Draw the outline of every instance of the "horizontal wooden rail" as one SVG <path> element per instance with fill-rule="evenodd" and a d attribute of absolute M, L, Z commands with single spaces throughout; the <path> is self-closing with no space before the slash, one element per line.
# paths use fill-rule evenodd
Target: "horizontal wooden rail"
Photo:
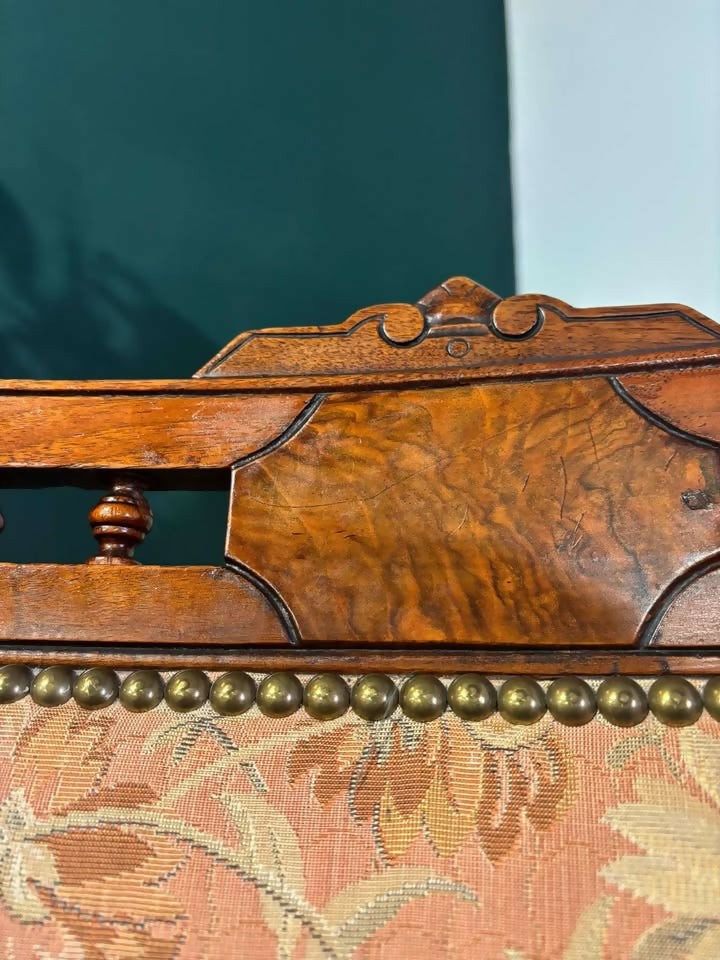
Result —
<path fill-rule="evenodd" d="M 8 644 L 0 647 L 0 663 L 21 663 L 33 666 L 61 664 L 79 668 L 105 666 L 121 670 L 147 668 L 171 671 L 191 667 L 207 670 L 245 670 L 263 672 L 288 670 L 300 673 L 339 672 L 349 676 L 381 671 L 390 674 L 428 673 L 442 675 L 476 672 L 499 676 L 526 675 L 550 678 L 560 676 L 604 676 L 616 674 L 648 677 L 666 674 L 704 676 L 720 674 L 720 656 L 713 650 L 676 652 L 667 655 L 642 651 L 586 651 L 563 650 L 551 653 L 535 651 L 439 650 L 415 650 L 379 648 L 360 650 L 347 649 L 243 648 L 221 650 L 137 646 L 91 648 L 68 645 Z"/>
<path fill-rule="evenodd" d="M 96 650 L 111 644 L 153 643 L 166 648 L 185 644 L 229 648 L 242 643 L 287 645 L 288 636 L 272 603 L 251 583 L 228 568 L 136 566 L 106 564 L 94 565 L 14 564 L 0 563 L 0 643 L 28 642 L 56 642 L 74 644 L 92 644 Z"/>
<path fill-rule="evenodd" d="M 68 469 L 221 469 L 267 445 L 286 429 L 303 410 L 311 397 L 302 395 L 262 396 L 215 394 L 97 394 L 91 391 L 64 392 L 57 390 L 0 394 L 0 467 Z"/>

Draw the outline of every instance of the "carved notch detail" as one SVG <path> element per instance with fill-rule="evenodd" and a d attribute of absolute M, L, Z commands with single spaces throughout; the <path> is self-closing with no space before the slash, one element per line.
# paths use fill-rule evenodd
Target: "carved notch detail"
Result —
<path fill-rule="evenodd" d="M 714 361 L 720 360 L 720 329 L 698 312 L 677 304 L 624 307 L 576 308 L 555 298 L 541 295 L 518 295 L 503 299 L 468 278 L 454 277 L 428 293 L 416 304 L 390 303 L 361 309 L 342 323 L 330 326 L 270 328 L 241 334 L 200 370 L 196 376 L 257 378 L 290 377 L 306 379 L 339 378 L 357 384 L 436 382 L 440 378 L 448 381 L 565 376 L 581 369 L 585 375 L 591 369 L 620 372 Z"/>

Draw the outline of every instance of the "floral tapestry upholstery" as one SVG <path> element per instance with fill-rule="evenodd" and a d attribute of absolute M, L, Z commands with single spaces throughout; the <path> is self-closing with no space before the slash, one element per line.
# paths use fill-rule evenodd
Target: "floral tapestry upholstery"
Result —
<path fill-rule="evenodd" d="M 582 728 L 566 728 L 547 718 L 529 727 L 511 726 L 497 716 L 473 725 L 449 714 L 430 724 L 413 723 L 398 713 L 390 720 L 370 725 L 351 713 L 328 723 L 312 720 L 302 711 L 284 720 L 265 718 L 255 708 L 239 718 L 220 718 L 208 708 L 180 716 L 163 704 L 150 714 L 132 715 L 119 705 L 91 714 L 73 704 L 47 710 L 27 700 L 0 709 L 0 952 L 8 960 L 155 960 L 240 957 L 261 960 L 401 960 L 428 956 L 493 960 L 714 960 L 720 957 L 720 725 L 706 716 L 694 726 L 673 731 L 651 718 L 633 729 L 618 729 L 599 718 Z"/>

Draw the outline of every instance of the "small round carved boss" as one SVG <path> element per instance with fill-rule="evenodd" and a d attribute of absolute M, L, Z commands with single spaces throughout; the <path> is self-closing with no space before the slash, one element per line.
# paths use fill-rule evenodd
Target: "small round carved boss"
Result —
<path fill-rule="evenodd" d="M 456 359 L 459 359 L 465 356 L 471 349 L 470 343 L 465 338 L 455 338 L 448 341 L 446 348 L 448 355 Z"/>

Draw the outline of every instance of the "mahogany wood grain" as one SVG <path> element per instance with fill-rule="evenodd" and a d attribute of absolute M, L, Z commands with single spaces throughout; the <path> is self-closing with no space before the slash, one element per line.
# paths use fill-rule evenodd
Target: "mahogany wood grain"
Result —
<path fill-rule="evenodd" d="M 618 379 L 619 386 L 650 415 L 659 418 L 671 427 L 698 438 L 720 445 L 720 368 L 715 366 L 641 374 L 627 374 Z"/>
<path fill-rule="evenodd" d="M 79 391 L 68 394 L 24 392 L 0 394 L 0 467 L 17 467 L 83 469 L 91 468 L 124 470 L 149 468 L 163 470 L 189 468 L 204 470 L 225 467 L 265 446 L 283 432 L 302 411 L 310 397 L 302 395 L 270 396 L 224 395 L 121 395 L 84 393 Z"/>
<path fill-rule="evenodd" d="M 491 384 L 441 390 L 330 396 L 301 431 L 276 450 L 234 470 L 227 552 L 268 580 L 294 613 L 302 642 L 312 646 L 380 643 L 540 647 L 633 646 L 655 601 L 692 566 L 720 551 L 720 463 L 715 451 L 688 443 L 660 429 L 625 403 L 604 378 L 524 384 Z"/>
<path fill-rule="evenodd" d="M 720 646 L 720 568 L 715 568 L 705 572 L 674 593 L 661 608 L 648 633 L 648 645 L 655 647 L 701 647 L 707 645 Z"/>
<path fill-rule="evenodd" d="M 173 647 L 183 644 L 230 647 L 240 643 L 287 645 L 289 639 L 273 607 L 255 586 L 226 568 L 105 565 L 1 564 L 0 569 L 0 643 L 62 642 L 72 644 L 91 644 L 95 652 L 107 644 L 154 644 Z"/>

